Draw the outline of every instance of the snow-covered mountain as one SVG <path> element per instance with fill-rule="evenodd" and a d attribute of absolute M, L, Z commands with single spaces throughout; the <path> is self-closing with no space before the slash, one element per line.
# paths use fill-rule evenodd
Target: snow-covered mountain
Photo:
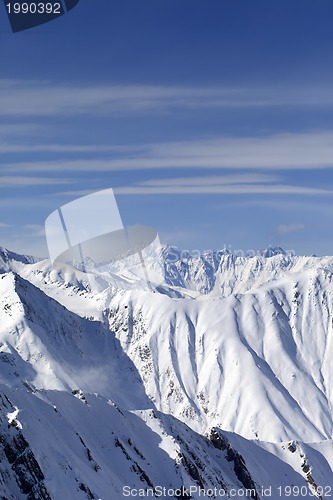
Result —
<path fill-rule="evenodd" d="M 328 498 L 333 494 L 333 377 L 331 367 L 333 348 L 333 258 L 297 257 L 278 252 L 243 259 L 224 252 L 180 259 L 166 259 L 166 280 L 157 290 L 116 288 L 113 281 L 102 293 L 94 282 L 96 277 L 68 268 L 53 270 L 49 262 L 17 255 L 2 249 L 0 255 L 0 492 L 3 498 L 73 499 L 77 498 L 116 499 L 150 494 L 160 498 L 202 498 L 208 491 L 212 498 L 288 498 L 291 485 L 295 488 L 292 496 Z"/>
<path fill-rule="evenodd" d="M 232 294 L 245 292 L 256 286 L 295 272 L 301 272 L 308 269 L 329 268 L 333 269 L 333 257 L 304 257 L 294 256 L 285 252 L 280 248 L 269 248 L 260 252 L 258 256 L 249 257 L 237 256 L 226 251 L 204 253 L 198 257 L 188 256 L 182 259 L 180 254 L 171 249 L 166 254 L 165 266 L 166 270 L 166 282 L 177 287 L 187 290 L 195 291 L 217 297 L 226 297 Z"/>

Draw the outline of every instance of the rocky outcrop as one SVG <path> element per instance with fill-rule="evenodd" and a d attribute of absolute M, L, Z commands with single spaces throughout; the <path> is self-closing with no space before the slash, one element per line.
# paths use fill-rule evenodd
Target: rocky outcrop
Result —
<path fill-rule="evenodd" d="M 226 451 L 226 460 L 229 462 L 233 462 L 234 471 L 238 479 L 245 489 L 251 491 L 251 498 L 254 498 L 256 500 L 260 500 L 257 491 L 256 486 L 246 465 L 244 458 L 238 452 L 233 449 L 231 445 L 228 441 L 225 436 L 223 436 L 217 428 L 212 428 L 209 437 L 210 440 L 214 446 L 216 448 L 222 451 Z"/>
<path fill-rule="evenodd" d="M 5 414 L 14 410 L 13 406 L 6 396 L 0 395 L 0 453 L 2 470 L 5 471 L 2 475 L 4 485 L 12 479 L 16 482 L 20 492 L 29 500 L 52 500 L 44 484 L 44 475 L 33 452 L 24 436 L 17 426 L 7 421 Z"/>

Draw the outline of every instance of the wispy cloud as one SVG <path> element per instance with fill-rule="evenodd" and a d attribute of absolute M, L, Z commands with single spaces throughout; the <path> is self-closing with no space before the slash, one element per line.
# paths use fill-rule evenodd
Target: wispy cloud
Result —
<path fill-rule="evenodd" d="M 16 188 L 20 187 L 37 186 L 67 185 L 75 182 L 73 179 L 59 178 L 35 177 L 23 176 L 0 176 L 0 188 L 12 188 L 10 187 Z"/>
<path fill-rule="evenodd" d="M 276 194 L 289 195 L 293 194 L 310 196 L 321 195 L 333 196 L 333 190 L 321 188 L 315 188 L 299 185 L 291 185 L 284 183 L 284 179 L 277 175 L 254 173 L 249 174 L 210 176 L 203 176 L 160 179 L 151 179 L 146 181 L 134 183 L 133 185 L 122 186 L 114 188 L 115 195 L 154 195 L 158 194 L 173 195 L 198 194 Z M 54 193 L 55 196 L 80 197 L 94 192 L 88 189 L 81 189 L 79 190 L 70 190 Z"/>
<path fill-rule="evenodd" d="M 143 195 L 164 194 L 168 195 L 183 194 L 240 194 L 260 194 L 313 195 L 333 195 L 333 191 L 321 189 L 302 187 L 304 186 L 284 185 L 270 185 L 248 184 L 231 184 L 227 185 L 179 186 L 152 186 L 148 187 L 140 186 L 131 186 L 115 188 L 115 193 L 119 195 Z"/>
<path fill-rule="evenodd" d="M 11 227 L 11 225 L 6 223 L 0 222 L 0 228 L 7 228 Z"/>
<path fill-rule="evenodd" d="M 37 208 L 44 211 L 47 210 L 52 210 L 57 208 L 57 202 L 54 197 L 49 195 L 41 194 L 37 196 L 30 193 L 25 193 L 25 196 L 0 196 L 0 208 L 3 209 L 15 210 L 22 209 L 21 212 L 23 214 L 33 209 Z"/>
<path fill-rule="evenodd" d="M 96 172 L 141 170 L 190 168 L 231 169 L 247 169 L 276 170 L 326 168 L 333 168 L 333 131 L 314 132 L 278 134 L 261 137 L 223 137 L 214 139 L 159 143 L 125 147 L 122 154 L 118 151 L 116 157 L 88 159 L 84 158 L 73 160 L 69 159 L 46 161 L 23 162 L 3 165 L 1 170 L 15 172 L 31 172 L 92 171 Z"/>
<path fill-rule="evenodd" d="M 247 184 L 272 182 L 281 180 L 281 176 L 272 174 L 254 173 L 247 173 L 243 174 L 238 174 L 228 175 L 208 176 L 186 177 L 182 177 L 162 179 L 152 179 L 138 183 L 140 186 L 147 187 L 196 187 L 220 185 L 218 186 L 237 184 Z"/>
<path fill-rule="evenodd" d="M 0 105 L 3 115 L 12 116 L 53 116 L 91 113 L 95 114 L 116 113 L 133 113 L 165 110 L 171 107 L 216 106 L 245 106 L 262 104 L 260 100 L 250 100 L 244 95 L 244 91 L 240 90 L 215 88 L 198 88 L 139 85 L 92 85 L 88 86 L 78 85 L 56 85 L 50 82 L 28 81 L 0 81 Z"/>
<path fill-rule="evenodd" d="M 6 119 L 6 123 L 0 123 L 0 135 L 2 140 L 5 138 L 10 138 L 18 136 L 22 137 L 27 136 L 32 134 L 41 133 L 42 129 L 41 125 L 31 121 L 23 123 L 19 122 L 9 123 Z M 1 89 L 1 84 L 0 87 Z"/>
<path fill-rule="evenodd" d="M 187 244 L 189 240 L 190 240 L 196 236 L 197 232 L 194 230 L 188 230 L 176 229 L 172 231 L 163 230 L 159 232 L 159 235 L 162 242 L 168 244 L 172 244 L 176 241 L 180 244 Z"/>
<path fill-rule="evenodd" d="M 198 87 L 143 85 L 75 85 L 57 84 L 46 81 L 0 80 L 0 107 L 3 116 L 18 116 L 22 117 L 37 116 L 66 116 L 74 114 L 91 113 L 95 114 L 108 113 L 137 113 L 168 110 L 174 108 L 237 108 L 283 106 L 312 106 L 333 105 L 333 91 L 329 88 L 314 89 L 310 88 L 262 88 Z"/>
<path fill-rule="evenodd" d="M 129 146 L 88 145 L 66 144 L 26 144 L 22 142 L 20 143 L 0 143 L 0 153 L 49 153 L 95 153 L 112 152 L 119 153 L 130 152 L 133 148 Z M 135 146 L 133 150 L 138 150 Z"/>
<path fill-rule="evenodd" d="M 134 195 L 165 194 L 171 195 L 174 194 L 223 194 L 227 195 L 234 194 L 277 194 L 288 195 L 293 194 L 314 196 L 319 194 L 333 196 L 333 190 L 323 189 L 297 185 L 289 185 L 283 182 L 283 177 L 271 174 L 249 172 L 230 175 L 208 176 L 185 177 L 161 179 L 152 179 L 145 181 L 136 183 L 135 185 L 115 188 L 115 194 Z"/>
<path fill-rule="evenodd" d="M 224 137 L 206 140 L 202 140 L 168 143 L 153 145 L 146 158 L 138 158 L 142 165 L 146 161 L 150 163 L 154 161 L 160 166 L 171 166 L 177 164 L 184 167 L 200 167 L 205 166 L 213 168 L 260 168 L 267 169 L 312 168 L 316 166 L 327 167 L 333 166 L 333 131 L 319 131 L 314 132 L 274 134 L 261 137 Z"/>
<path fill-rule="evenodd" d="M 44 237 L 45 235 L 45 229 L 44 225 L 36 224 L 26 224 L 22 227 L 24 227 L 24 229 L 28 230 L 31 235 L 37 237 Z"/>
<path fill-rule="evenodd" d="M 300 223 L 298 224 L 282 224 L 278 225 L 277 230 L 279 235 L 283 236 L 287 236 L 294 233 L 304 230 L 306 226 L 305 225 L 305 224 Z"/>
<path fill-rule="evenodd" d="M 276 194 L 329 195 L 333 194 L 333 190 L 286 184 L 284 178 L 280 175 L 268 173 L 261 173 L 249 172 L 229 175 L 224 175 L 188 177 L 180 177 L 153 179 L 137 183 L 136 185 L 117 188 L 114 191 L 119 194 L 212 194 L 216 193 L 227 194 Z"/>

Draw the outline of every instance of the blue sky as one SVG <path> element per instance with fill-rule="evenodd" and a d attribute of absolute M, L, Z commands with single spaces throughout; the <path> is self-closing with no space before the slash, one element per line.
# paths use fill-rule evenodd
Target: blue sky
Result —
<path fill-rule="evenodd" d="M 81 0 L 78 6 L 60 19 L 28 31 L 12 34 L 4 7 L 0 4 L 0 245 L 25 253 L 47 255 L 43 230 L 44 220 L 56 208 L 84 194 L 108 187 L 114 187 L 124 224 L 150 224 L 158 230 L 162 241 L 190 250 L 227 248 L 247 250 L 279 245 L 301 254 L 333 254 L 333 38 L 332 31 L 333 5 L 330 0 L 311 1 L 301 0 L 272 2 L 240 0 L 121 0 Z"/>

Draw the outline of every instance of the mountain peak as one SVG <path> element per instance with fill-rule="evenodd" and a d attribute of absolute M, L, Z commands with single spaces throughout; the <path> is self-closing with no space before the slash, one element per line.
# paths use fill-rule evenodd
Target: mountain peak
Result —
<path fill-rule="evenodd" d="M 32 264 L 41 261 L 41 259 L 28 255 L 21 255 L 5 248 L 0 246 L 0 274 L 7 271 L 11 270 L 16 263 L 25 264 Z"/>
<path fill-rule="evenodd" d="M 289 252 L 285 251 L 282 247 L 278 246 L 274 247 L 270 246 L 269 247 L 261 251 L 260 250 L 260 255 L 266 258 L 269 258 L 278 255 L 290 256 L 292 254 Z"/>

